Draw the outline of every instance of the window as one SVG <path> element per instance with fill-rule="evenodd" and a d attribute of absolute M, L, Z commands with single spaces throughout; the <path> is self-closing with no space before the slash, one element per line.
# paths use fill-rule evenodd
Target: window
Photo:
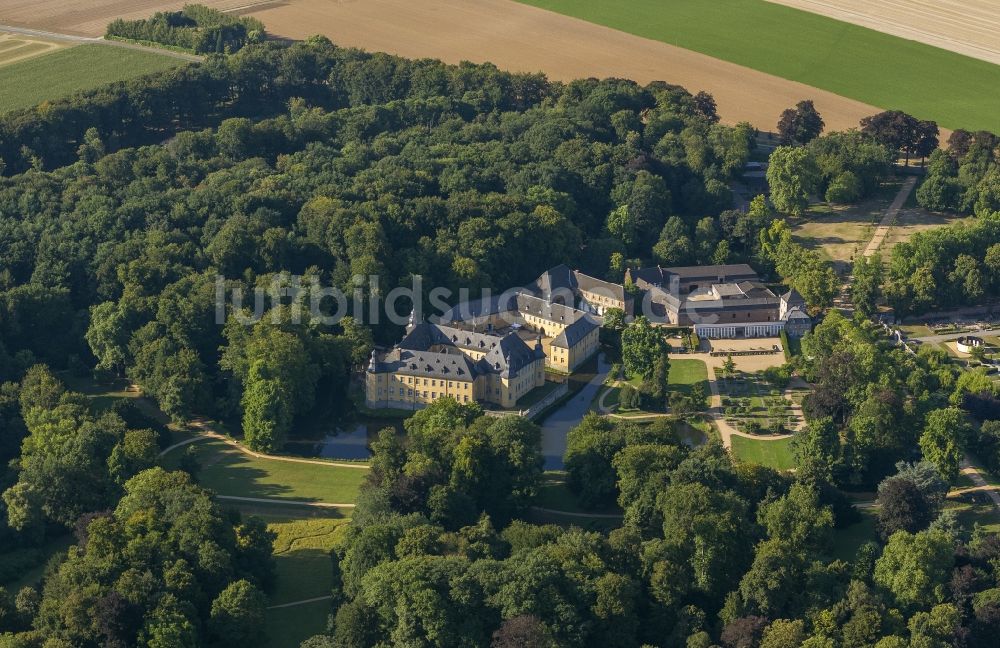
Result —
<path fill-rule="evenodd" d="M 408 391 L 408 396 L 413 396 L 413 391 L 414 390 L 410 389 Z"/>
<path fill-rule="evenodd" d="M 404 388 L 400 387 L 399 390 L 399 394 L 402 396 L 404 393 Z"/>
<path fill-rule="evenodd" d="M 431 396 L 432 399 L 437 397 L 437 393 L 432 391 Z"/>

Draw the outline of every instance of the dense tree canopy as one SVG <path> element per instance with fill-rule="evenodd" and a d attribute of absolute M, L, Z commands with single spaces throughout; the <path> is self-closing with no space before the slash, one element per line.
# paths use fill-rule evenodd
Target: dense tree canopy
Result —
<path fill-rule="evenodd" d="M 425 287 L 496 289 L 524 284 L 559 262 L 614 280 L 636 265 L 748 262 L 799 291 L 817 314 L 832 304 L 840 284 L 827 261 L 794 241 L 782 214 L 805 215 L 810 198 L 852 202 L 878 189 L 896 147 L 920 156 L 932 129 L 918 123 L 920 142 L 899 144 L 873 119 L 867 131 L 826 134 L 804 105 L 790 145 L 774 152 L 768 174 L 773 194 L 736 205 L 730 187 L 754 152 L 754 128 L 720 124 L 712 97 L 666 84 L 592 79 L 563 84 L 480 65 L 417 61 L 344 49 L 317 37 L 295 45 L 251 44 L 233 54 L 0 117 L 0 353 L 0 449 L 5 458 L 3 548 L 25 548 L 54 530 L 76 530 L 76 543 L 46 571 L 43 587 L 0 597 L 3 642 L 35 647 L 251 645 L 263 639 L 261 622 L 272 581 L 271 536 L 261 522 L 225 514 L 187 474 L 154 467 L 163 436 L 160 427 L 124 407 L 98 412 L 46 368 L 108 372 L 136 383 L 174 420 L 218 416 L 255 449 L 277 451 L 298 424 L 335 421 L 347 411 L 350 373 L 364 365 L 374 344 L 398 340 L 400 325 L 365 317 L 379 299 L 421 274 Z M 964 447 L 1000 448 L 995 426 L 969 429 L 962 409 L 973 398 L 990 407 L 981 374 L 962 375 L 933 347 L 914 355 L 892 347 L 873 326 L 832 312 L 803 341 L 797 369 L 816 386 L 803 405 L 810 424 L 795 437 L 796 474 L 738 462 L 715 441 L 692 447 L 679 441 L 677 415 L 695 408 L 670 394 L 663 334 L 642 321 L 618 321 L 625 369 L 642 380 L 642 398 L 672 412 L 649 425 L 588 415 L 568 435 L 565 485 L 582 507 L 604 509 L 610 532 L 534 523 L 543 483 L 540 427 L 519 417 L 484 416 L 479 406 L 443 399 L 405 421 L 405 440 L 389 428 L 373 441 L 369 476 L 332 560 L 334 617 L 329 631 L 307 646 L 681 646 L 936 647 L 959 636 L 968 648 L 988 647 L 1000 631 L 999 544 L 983 532 L 963 534 L 949 516 L 935 514 Z M 996 294 L 997 249 L 987 138 L 976 133 L 932 161 L 925 195 L 984 214 L 974 227 L 918 236 L 883 268 L 861 266 L 856 301 L 871 313 L 880 293 L 910 312 L 947 304 L 958 289 L 966 300 Z M 837 487 L 874 489 L 878 483 L 885 548 L 865 544 L 850 561 L 830 557 L 830 535 L 858 515 Z M 358 299 L 336 323 L 326 318 L 339 309 L 315 284 L 335 286 Z"/>

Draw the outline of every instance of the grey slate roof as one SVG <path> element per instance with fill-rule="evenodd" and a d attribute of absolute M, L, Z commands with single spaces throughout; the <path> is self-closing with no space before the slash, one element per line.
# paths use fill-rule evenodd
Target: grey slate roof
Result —
<path fill-rule="evenodd" d="M 713 280 L 717 282 L 720 277 L 725 281 L 732 282 L 744 280 L 758 280 L 759 276 L 755 270 L 747 264 L 727 264 L 723 265 L 689 266 L 662 268 L 662 272 L 677 275 L 682 281 L 705 280 Z"/>
<path fill-rule="evenodd" d="M 805 299 L 793 288 L 781 296 L 781 299 L 790 306 L 805 306 Z"/>
<path fill-rule="evenodd" d="M 402 371 L 407 374 L 456 380 L 471 379 L 480 374 L 494 373 L 507 377 L 517 374 L 521 369 L 544 356 L 539 345 L 533 350 L 515 333 L 510 332 L 503 336 L 422 322 L 413 327 L 396 346 L 375 363 L 374 371 Z M 469 350 L 485 353 L 484 357 L 475 362 L 460 351 Z M 455 351 L 430 351 L 434 346 L 441 346 Z"/>
<path fill-rule="evenodd" d="M 453 324 L 477 317 L 492 315 L 510 314 L 510 324 L 523 323 L 516 320 L 528 314 L 565 325 L 566 329 L 553 339 L 553 345 L 563 348 L 567 348 L 575 344 L 593 330 L 599 327 L 599 322 L 590 315 L 573 307 L 550 301 L 532 294 L 527 288 L 516 292 L 460 304 L 442 314 L 441 321 L 445 324 Z"/>
<path fill-rule="evenodd" d="M 560 292 L 573 291 L 576 285 L 574 274 L 567 265 L 561 264 L 548 270 L 541 275 L 533 282 L 524 288 L 538 297 L 549 300 L 554 292 Z"/>
<path fill-rule="evenodd" d="M 459 353 L 449 353 L 404 349 L 396 347 L 387 352 L 372 365 L 369 370 L 376 372 L 400 371 L 408 375 L 468 381 L 474 379 L 479 372 L 469 358 Z"/>
<path fill-rule="evenodd" d="M 573 276 L 579 289 L 585 291 L 599 293 L 611 297 L 622 302 L 626 302 L 626 297 L 623 285 L 601 280 L 582 273 L 578 271 L 574 271 Z"/>
<path fill-rule="evenodd" d="M 657 266 L 656 267 L 636 268 L 631 268 L 627 270 L 627 274 L 636 285 L 643 283 L 655 286 L 669 286 L 668 276 L 661 267 Z"/>

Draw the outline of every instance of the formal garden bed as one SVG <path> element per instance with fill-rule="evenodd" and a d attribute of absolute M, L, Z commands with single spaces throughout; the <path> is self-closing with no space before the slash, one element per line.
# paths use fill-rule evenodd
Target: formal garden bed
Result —
<path fill-rule="evenodd" d="M 752 434 L 778 434 L 790 432 L 798 427 L 801 422 L 801 416 L 779 386 L 765 378 L 764 372 L 746 373 L 737 371 L 730 373 L 718 368 L 714 371 L 721 398 L 722 411 L 726 421 L 741 431 Z M 807 390 L 795 390 L 792 397 L 800 402 Z"/>

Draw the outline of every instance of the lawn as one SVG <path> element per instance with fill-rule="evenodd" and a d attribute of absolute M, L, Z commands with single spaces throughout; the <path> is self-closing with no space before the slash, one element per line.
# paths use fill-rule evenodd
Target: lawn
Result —
<path fill-rule="evenodd" d="M 946 502 L 945 508 L 956 512 L 962 525 L 970 531 L 978 524 L 986 531 L 992 533 L 1000 533 L 1000 516 L 992 502 L 985 493 L 978 492 L 949 498 Z"/>
<path fill-rule="evenodd" d="M 95 44 L 87 44 L 64 49 L 0 67 L 0 87 L 5 89 L 0 95 L 0 113 L 28 107 L 112 82 L 125 80 L 177 66 L 184 62 L 179 59 L 145 51 Z"/>
<path fill-rule="evenodd" d="M 208 440 L 194 444 L 200 468 L 197 477 L 199 483 L 221 495 L 271 499 L 284 499 L 334 503 L 353 503 L 367 473 L 366 469 L 343 467 L 318 463 L 304 463 L 253 457 L 220 440 Z M 164 467 L 173 468 L 181 456 L 181 449 L 176 449 L 163 458 Z"/>
<path fill-rule="evenodd" d="M 701 383 L 703 392 L 706 396 L 706 404 L 710 402 L 710 390 L 708 380 L 708 373 L 706 364 L 702 360 L 678 358 L 672 355 L 669 362 L 668 383 L 672 391 L 686 394 L 690 392 L 694 384 Z M 620 402 L 620 389 L 612 388 L 613 392 L 604 403 L 609 406 Z M 643 382 L 642 376 L 635 376 L 625 381 L 637 390 L 641 390 Z M 641 410 L 618 410 L 623 415 L 629 413 L 646 414 Z M 595 400 L 595 406 L 599 401 L 599 395 Z"/>
<path fill-rule="evenodd" d="M 115 379 L 101 381 L 88 377 L 82 377 L 67 371 L 58 373 L 57 377 L 62 380 L 68 389 L 82 394 L 88 398 L 91 409 L 97 413 L 110 409 L 116 401 L 123 399 L 130 398 L 138 400 L 139 393 L 126 391 L 128 381 Z"/>
<path fill-rule="evenodd" d="M 861 546 L 867 542 L 880 540 L 877 533 L 875 511 L 871 509 L 858 509 L 862 517 L 861 521 L 842 529 L 834 529 L 829 553 L 831 558 L 848 561 L 854 560 Z"/>
<path fill-rule="evenodd" d="M 596 511 L 588 510 L 582 507 L 573 493 L 566 484 L 567 474 L 563 471 L 546 471 L 543 476 L 543 481 L 534 505 L 539 507 L 574 513 L 586 512 L 591 513 L 619 513 L 619 509 L 602 510 Z"/>
<path fill-rule="evenodd" d="M 733 434 L 732 439 L 732 451 L 736 458 L 742 461 L 760 464 L 780 470 L 788 470 L 796 467 L 790 444 L 791 438 L 775 440 L 760 440 L 747 438 Z"/>
<path fill-rule="evenodd" d="M 668 378 L 668 382 L 672 389 L 684 393 L 689 393 L 693 385 L 698 383 L 702 384 L 703 392 L 706 396 L 710 394 L 706 364 L 700 360 L 671 357 Z"/>
<path fill-rule="evenodd" d="M 888 260 L 891 256 L 892 250 L 896 244 L 909 241 L 915 233 L 955 224 L 974 221 L 974 217 L 965 217 L 958 214 L 930 212 L 921 208 L 904 208 L 899 214 L 894 225 L 890 230 L 880 250 L 884 259 Z M 911 193 L 911 198 L 916 195 L 916 190 Z"/>
<path fill-rule="evenodd" d="M 907 338 L 922 337 L 933 335 L 935 333 L 924 324 L 904 324 L 900 325 L 896 325 L 904 334 Z"/>
<path fill-rule="evenodd" d="M 332 569 L 330 553 L 345 531 L 349 518 L 325 518 L 321 517 L 299 518 L 278 517 L 270 518 L 264 516 L 269 529 L 277 534 L 274 547 L 277 576 L 276 587 L 269 597 L 269 605 L 276 605 L 329 595 L 332 587 Z"/>
<path fill-rule="evenodd" d="M 75 537 L 71 534 L 67 534 L 48 539 L 39 547 L 41 555 L 37 564 L 19 573 L 15 579 L 0 584 L 13 596 L 22 588 L 26 586 L 35 586 L 40 582 L 49 561 L 57 554 L 66 552 L 70 546 L 76 542 Z M 4 556 L 0 556 L 0 560 L 4 560 Z M 17 554 L 15 550 L 11 555 Z"/>
<path fill-rule="evenodd" d="M 838 272 L 847 271 L 853 259 L 861 253 L 867 245 L 874 231 L 875 225 L 882 217 L 884 211 L 890 204 L 893 196 L 879 195 L 854 206 L 839 206 L 821 203 L 811 205 L 802 217 L 790 220 L 795 239 L 805 246 L 817 250 L 827 259 L 832 261 Z"/>
<path fill-rule="evenodd" d="M 276 587 L 268 598 L 271 606 L 326 596 L 332 592 L 333 580 L 330 553 L 343 534 L 348 520 L 344 518 L 265 516 L 268 528 L 277 534 L 274 549 L 277 577 Z M 268 647 L 296 646 L 308 637 L 324 631 L 331 608 L 329 599 L 283 608 L 269 609 L 266 614 Z"/>
<path fill-rule="evenodd" d="M 310 637 L 325 631 L 327 626 L 328 617 L 332 612 L 330 600 L 321 600 L 301 605 L 284 608 L 268 609 L 265 614 L 265 625 L 267 636 L 265 645 L 269 648 L 288 648 L 292 646 L 298 646 L 301 642 Z"/>
<path fill-rule="evenodd" d="M 604 0 L 519 0 L 520 2 L 698 52 L 875 105 L 903 110 L 924 119 L 932 119 L 949 128 L 985 129 L 1000 133 L 1000 97 L 995 93 L 984 93 L 982 88 L 1000 88 L 1000 66 L 814 14 L 759 0 L 670 0 L 631 0 L 627 2 L 608 2 Z"/>

